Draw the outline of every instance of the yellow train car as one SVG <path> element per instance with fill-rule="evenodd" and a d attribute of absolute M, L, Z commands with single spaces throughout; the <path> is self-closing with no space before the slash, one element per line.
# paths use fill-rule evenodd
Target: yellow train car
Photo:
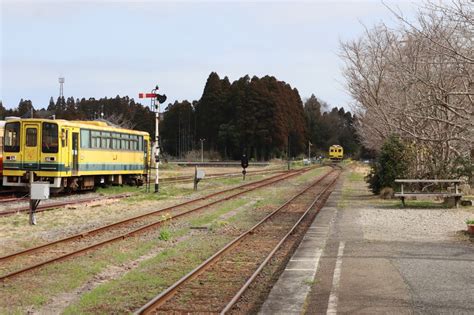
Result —
<path fill-rule="evenodd" d="M 4 167 L 3 186 L 27 186 L 30 172 L 34 173 L 34 181 L 48 181 L 51 188 L 57 191 L 91 189 L 100 184 L 113 184 L 132 183 L 141 184 L 146 179 L 147 171 L 150 161 L 150 138 L 148 133 L 116 127 L 101 121 L 75 121 L 40 119 L 14 119 L 6 121 L 4 133 Z"/>
<path fill-rule="evenodd" d="M 3 138 L 5 121 L 0 121 L 0 186 L 2 185 L 1 181 L 3 174 Z"/>
<path fill-rule="evenodd" d="M 333 161 L 339 161 L 343 159 L 343 150 L 342 146 L 338 145 L 331 145 L 329 149 L 329 159 Z"/>

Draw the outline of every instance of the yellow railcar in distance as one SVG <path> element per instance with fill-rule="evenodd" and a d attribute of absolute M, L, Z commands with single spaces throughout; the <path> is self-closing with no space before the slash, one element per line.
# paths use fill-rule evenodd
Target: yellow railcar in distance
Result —
<path fill-rule="evenodd" d="M 333 161 L 339 161 L 343 159 L 343 150 L 342 146 L 338 145 L 331 145 L 329 149 L 329 159 Z"/>
<path fill-rule="evenodd" d="M 48 181 L 51 188 L 57 191 L 91 189 L 100 184 L 117 184 L 128 183 L 141 184 L 146 180 L 147 172 L 150 161 L 150 138 L 148 133 L 116 127 L 101 121 L 74 121 L 41 119 L 32 118 L 28 119 L 14 119 L 6 121 L 4 135 L 4 167 L 3 186 L 27 186 L 30 172 L 34 173 L 34 181 Z"/>

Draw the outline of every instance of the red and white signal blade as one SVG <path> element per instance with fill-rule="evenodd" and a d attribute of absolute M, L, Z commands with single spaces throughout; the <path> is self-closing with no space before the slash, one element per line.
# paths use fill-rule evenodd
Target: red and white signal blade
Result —
<path fill-rule="evenodd" d="M 156 96 L 156 94 L 152 93 L 139 93 L 139 98 L 155 98 Z"/>

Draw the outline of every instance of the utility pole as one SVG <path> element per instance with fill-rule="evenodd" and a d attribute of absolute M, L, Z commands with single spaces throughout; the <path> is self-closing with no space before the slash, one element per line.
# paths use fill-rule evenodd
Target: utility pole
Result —
<path fill-rule="evenodd" d="M 155 193 L 159 193 L 159 165 L 160 161 L 159 158 L 160 154 L 159 137 L 159 115 L 160 107 L 159 105 L 165 102 L 167 98 L 165 94 L 161 95 L 156 93 L 159 88 L 157 84 L 156 87 L 149 93 L 139 93 L 139 98 L 151 98 L 151 107 L 155 112 L 155 164 L 156 162 L 155 169 Z"/>
<path fill-rule="evenodd" d="M 311 164 L 311 148 L 312 144 L 311 141 L 308 141 L 308 159 Z"/>
<path fill-rule="evenodd" d="M 200 137 L 201 149 L 201 163 L 203 163 L 203 142 L 207 139 L 201 138 Z"/>
<path fill-rule="evenodd" d="M 290 135 L 288 135 L 288 161 L 287 159 L 288 165 L 288 172 L 290 169 Z"/>

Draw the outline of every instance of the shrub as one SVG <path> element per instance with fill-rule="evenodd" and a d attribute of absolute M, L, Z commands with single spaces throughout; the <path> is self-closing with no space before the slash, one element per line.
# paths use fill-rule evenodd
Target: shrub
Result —
<path fill-rule="evenodd" d="M 371 170 L 365 179 L 374 194 L 379 194 L 384 187 L 395 189 L 395 179 L 405 177 L 408 171 L 409 161 L 409 156 L 408 151 L 404 143 L 396 136 L 392 134 L 384 143 L 381 149 L 381 151 L 375 162 L 372 166 Z"/>
<path fill-rule="evenodd" d="M 463 157 L 458 157 L 455 159 L 453 168 L 451 171 L 455 178 L 459 178 L 464 177 L 466 178 L 468 183 L 472 183 L 473 181 L 474 166 L 473 162 L 469 156 L 465 156 Z"/>

